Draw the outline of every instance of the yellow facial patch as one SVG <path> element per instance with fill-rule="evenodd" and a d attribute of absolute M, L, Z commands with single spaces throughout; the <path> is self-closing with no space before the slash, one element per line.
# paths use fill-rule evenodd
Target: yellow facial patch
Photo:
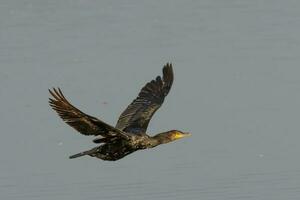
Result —
<path fill-rule="evenodd" d="M 174 138 L 172 139 L 179 139 L 185 136 L 185 135 L 180 132 L 176 132 L 178 131 L 174 132 L 172 137 Z"/>

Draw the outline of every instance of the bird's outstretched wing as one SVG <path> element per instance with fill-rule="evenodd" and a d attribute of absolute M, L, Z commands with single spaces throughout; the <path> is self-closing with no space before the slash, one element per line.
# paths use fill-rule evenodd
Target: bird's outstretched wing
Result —
<path fill-rule="evenodd" d="M 49 98 L 49 103 L 50 105 L 66 123 L 84 135 L 93 135 L 95 136 L 100 135 L 104 137 L 113 137 L 118 136 L 123 138 L 128 139 L 128 134 L 125 133 L 105 123 L 94 117 L 88 115 L 84 113 L 72 105 L 64 96 L 62 92 L 59 88 L 57 89 L 53 88 L 53 90 L 48 89 L 53 98 Z"/>
<path fill-rule="evenodd" d="M 137 133 L 141 133 L 141 132 L 145 133 L 149 123 L 154 113 L 159 109 L 170 90 L 173 82 L 174 77 L 173 73 L 172 64 L 167 63 L 163 68 L 163 77 L 157 76 L 156 79 L 149 82 L 142 88 L 138 96 L 126 109 L 121 115 L 115 127 L 126 132 Z"/>

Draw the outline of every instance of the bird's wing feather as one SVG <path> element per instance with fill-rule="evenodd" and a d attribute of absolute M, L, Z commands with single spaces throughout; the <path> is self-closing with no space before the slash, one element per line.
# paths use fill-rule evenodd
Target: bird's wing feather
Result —
<path fill-rule="evenodd" d="M 172 64 L 167 63 L 163 68 L 163 77 L 157 76 L 157 78 L 147 83 L 141 90 L 138 96 L 126 109 L 121 115 L 117 123 L 116 128 L 117 128 L 126 132 L 137 133 L 141 133 L 141 132 L 145 133 L 149 123 L 154 113 L 159 109 L 170 90 L 174 79 Z"/>
<path fill-rule="evenodd" d="M 124 138 L 128 138 L 128 134 L 125 133 L 111 126 L 92 116 L 87 115 L 72 105 L 64 96 L 62 92 L 59 88 L 57 89 L 53 88 L 53 90 L 48 89 L 53 98 L 49 98 L 49 102 L 50 106 L 54 109 L 63 120 L 64 121 L 79 132 L 84 135 L 93 135 L 95 136 L 100 135 L 104 137 L 119 136 Z"/>

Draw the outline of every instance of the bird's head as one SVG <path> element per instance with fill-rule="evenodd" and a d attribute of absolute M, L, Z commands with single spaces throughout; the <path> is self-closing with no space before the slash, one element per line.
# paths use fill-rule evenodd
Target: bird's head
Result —
<path fill-rule="evenodd" d="M 183 138 L 191 135 L 191 133 L 179 131 L 180 130 L 172 130 L 170 131 L 165 132 L 161 133 L 160 133 L 154 136 L 153 139 L 157 140 L 158 144 L 162 144 L 171 142 L 175 140 Z"/>

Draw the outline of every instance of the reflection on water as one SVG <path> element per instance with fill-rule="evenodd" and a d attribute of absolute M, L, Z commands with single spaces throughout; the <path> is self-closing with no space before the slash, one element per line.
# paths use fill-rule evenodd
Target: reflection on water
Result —
<path fill-rule="evenodd" d="M 0 180 L 0 199 L 44 199 L 63 199 L 67 200 L 92 199 L 152 199 L 203 199 L 208 200 L 241 199 L 265 200 L 300 199 L 299 124 L 300 114 L 300 56 L 299 1 L 254 0 L 250 1 L 222 0 L 182 1 L 178 0 L 162 1 L 131 1 L 53 0 L 49 1 L 31 0 L 21 1 L 1 0 L 0 5 L 0 97 L 1 101 Z M 68 156 L 92 147 L 91 138 L 81 136 L 61 122 L 47 104 L 48 87 L 61 87 L 70 101 L 84 111 L 114 125 L 118 115 L 136 96 L 143 84 L 161 73 L 162 65 L 170 61 L 174 63 L 175 79 L 173 87 L 164 104 L 150 123 L 149 132 L 155 133 L 171 129 L 177 129 L 192 132 L 192 137 L 153 149 L 134 153 L 117 162 L 106 162 L 88 157 L 69 161 Z"/>

